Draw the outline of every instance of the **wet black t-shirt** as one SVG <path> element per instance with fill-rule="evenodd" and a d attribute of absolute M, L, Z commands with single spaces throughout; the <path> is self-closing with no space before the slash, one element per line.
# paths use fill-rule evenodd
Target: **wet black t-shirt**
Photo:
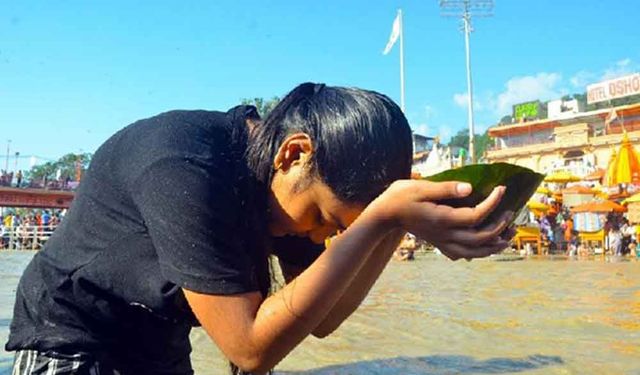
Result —
<path fill-rule="evenodd" d="M 245 117 L 253 115 L 254 107 L 239 106 L 226 113 L 207 111 L 174 111 L 136 122 L 115 134 L 98 149 L 63 222 L 40 253 L 35 255 L 25 271 L 19 284 L 7 350 L 32 349 L 43 352 L 86 353 L 104 361 L 116 361 L 125 373 L 146 374 L 191 374 L 189 332 L 197 323 L 180 288 L 208 294 L 234 294 L 260 290 L 255 271 L 258 265 L 251 247 L 253 229 L 248 219 L 256 193 L 248 175 L 244 155 L 246 144 Z M 323 249 L 308 241 L 279 239 L 273 242 L 274 252 L 286 263 L 307 267 Z"/>

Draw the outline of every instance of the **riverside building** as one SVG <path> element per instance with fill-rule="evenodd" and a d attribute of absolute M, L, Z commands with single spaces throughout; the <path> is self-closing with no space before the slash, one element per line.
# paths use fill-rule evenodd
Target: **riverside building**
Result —
<path fill-rule="evenodd" d="M 640 103 L 636 103 L 616 106 L 610 104 L 617 99 L 640 94 L 640 73 L 612 80 L 601 82 L 587 87 L 587 104 L 576 99 L 566 100 L 561 99 L 548 102 L 545 109 L 540 102 L 530 102 L 514 106 L 512 123 L 493 126 L 489 130 L 489 135 L 495 140 L 493 146 L 486 151 L 486 162 L 506 162 L 530 168 L 541 173 L 550 173 L 561 170 L 565 170 L 579 177 L 583 177 L 599 168 L 606 169 L 613 152 L 621 143 L 624 131 L 634 147 L 640 146 Z M 592 105 L 598 103 L 606 108 L 585 111 L 585 104 Z"/>

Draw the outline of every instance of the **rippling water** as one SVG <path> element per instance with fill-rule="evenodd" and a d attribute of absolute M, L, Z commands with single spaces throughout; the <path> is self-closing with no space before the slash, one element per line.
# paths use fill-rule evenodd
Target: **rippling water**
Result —
<path fill-rule="evenodd" d="M 640 262 L 618 259 L 516 258 L 498 257 L 470 262 L 452 262 L 434 255 L 425 255 L 412 262 L 392 262 L 362 307 L 332 336 L 324 340 L 308 339 L 278 366 L 278 374 L 326 375 L 331 374 L 438 374 L 640 374 Z M 33 254 L 28 252 L 0 252 L 0 341 L 6 341 L 16 285 L 20 274 Z M 192 357 L 197 374 L 224 374 L 227 364 L 201 329 L 192 333 L 194 352 Z M 10 354 L 0 351 L 0 374 L 8 374 L 12 359 Z"/>

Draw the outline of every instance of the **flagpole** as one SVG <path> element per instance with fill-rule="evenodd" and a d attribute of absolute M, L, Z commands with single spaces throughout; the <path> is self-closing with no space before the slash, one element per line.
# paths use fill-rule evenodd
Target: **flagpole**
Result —
<path fill-rule="evenodd" d="M 401 110 L 405 113 L 405 92 L 404 71 L 404 45 L 403 41 L 404 37 L 403 27 L 402 10 L 398 8 L 398 13 L 400 28 L 400 74 L 401 96 Z"/>

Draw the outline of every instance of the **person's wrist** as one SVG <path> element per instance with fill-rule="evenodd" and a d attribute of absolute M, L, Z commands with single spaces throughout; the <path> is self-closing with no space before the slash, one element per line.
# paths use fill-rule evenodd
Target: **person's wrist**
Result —
<path fill-rule="evenodd" d="M 386 234 L 392 231 L 402 229 L 399 221 L 392 208 L 392 206 L 387 204 L 381 199 L 376 199 L 368 206 L 366 208 L 361 215 L 362 219 L 369 223 L 382 233 Z"/>

